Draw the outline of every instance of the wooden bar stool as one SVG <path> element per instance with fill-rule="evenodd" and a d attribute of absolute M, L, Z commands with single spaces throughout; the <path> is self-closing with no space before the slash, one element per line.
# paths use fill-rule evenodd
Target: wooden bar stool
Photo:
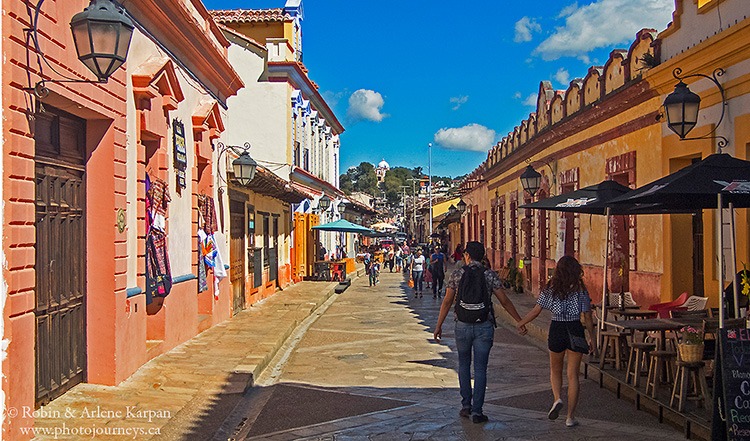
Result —
<path fill-rule="evenodd" d="M 630 353 L 627 367 L 626 378 L 626 383 L 630 383 L 632 378 L 632 384 L 634 387 L 638 387 L 641 375 L 647 371 L 643 369 L 647 361 L 650 353 L 655 349 L 656 345 L 652 343 L 644 343 L 634 342 L 630 344 Z"/>
<path fill-rule="evenodd" d="M 656 398 L 657 390 L 659 385 L 662 381 L 663 376 L 667 384 L 668 384 L 674 381 L 674 373 L 673 364 L 677 354 L 673 351 L 652 351 L 650 354 L 651 359 L 650 361 L 646 387 L 646 394 L 649 394 L 649 390 L 651 390 L 651 397 Z"/>
<path fill-rule="evenodd" d="M 697 362 L 689 362 L 677 361 L 677 372 L 670 402 L 670 407 L 674 407 L 674 401 L 679 400 L 677 410 L 681 413 L 684 409 L 684 405 L 687 400 L 703 401 L 703 407 L 708 407 L 711 402 L 709 397 L 707 383 L 706 384 L 704 369 L 705 363 L 701 361 Z M 689 387 L 692 382 L 693 387 L 691 391 Z"/>
<path fill-rule="evenodd" d="M 609 362 L 613 363 L 615 369 L 619 370 L 624 362 L 623 358 L 621 356 L 623 344 L 626 342 L 627 333 L 619 331 L 605 331 L 601 333 L 603 339 L 603 343 L 600 358 L 600 368 L 603 368 L 605 364 Z M 612 354 L 608 356 L 610 348 L 612 350 Z"/>

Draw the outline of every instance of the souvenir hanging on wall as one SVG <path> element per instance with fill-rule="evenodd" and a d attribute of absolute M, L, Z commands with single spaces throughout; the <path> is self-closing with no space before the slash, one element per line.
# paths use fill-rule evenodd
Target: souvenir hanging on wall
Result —
<path fill-rule="evenodd" d="M 174 163 L 178 193 L 181 188 L 186 188 L 187 155 L 184 125 L 179 119 L 173 119 L 173 133 L 174 155 Z"/>
<path fill-rule="evenodd" d="M 158 178 L 151 178 L 147 173 L 145 182 L 146 188 L 146 293 L 147 305 L 152 303 L 154 298 L 165 298 L 171 290 L 172 284 L 172 279 L 166 240 L 167 236 L 165 230 L 168 205 L 171 200 L 166 182 Z"/>

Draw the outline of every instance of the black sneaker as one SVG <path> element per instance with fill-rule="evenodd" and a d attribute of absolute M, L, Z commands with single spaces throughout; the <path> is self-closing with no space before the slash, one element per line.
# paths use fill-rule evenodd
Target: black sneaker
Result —
<path fill-rule="evenodd" d="M 473 423 L 483 423 L 488 421 L 488 417 L 486 415 L 482 414 L 474 414 L 476 415 L 472 415 L 472 419 Z"/>
<path fill-rule="evenodd" d="M 462 417 L 468 418 L 471 417 L 471 408 L 463 408 L 459 411 L 459 415 Z"/>

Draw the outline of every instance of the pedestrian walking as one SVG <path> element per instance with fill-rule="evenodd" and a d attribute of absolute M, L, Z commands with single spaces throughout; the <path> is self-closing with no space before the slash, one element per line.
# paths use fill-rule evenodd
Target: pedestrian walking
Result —
<path fill-rule="evenodd" d="M 369 286 L 375 286 L 379 281 L 380 263 L 376 260 L 375 260 L 371 263 L 370 267 L 369 276 Z"/>
<path fill-rule="evenodd" d="M 548 414 L 549 419 L 557 419 L 563 406 L 561 395 L 565 354 L 568 356 L 567 368 L 568 388 L 568 403 L 566 427 L 574 427 L 579 424 L 575 418 L 575 412 L 579 397 L 579 378 L 582 355 L 594 350 L 593 340 L 594 332 L 591 305 L 591 299 L 583 281 L 583 271 L 578 261 L 573 256 L 564 256 L 558 262 L 553 276 L 542 291 L 534 308 L 521 320 L 517 322 L 519 330 L 538 316 L 543 308 L 552 312 L 552 320 L 549 330 L 548 344 L 550 360 L 550 381 L 555 400 Z M 589 336 L 587 341 L 581 319 L 581 314 L 583 314 Z"/>
<path fill-rule="evenodd" d="M 396 272 L 401 272 L 402 270 L 403 261 L 402 254 L 403 254 L 401 248 L 397 246 L 396 249 L 394 256 L 395 268 L 396 266 Z"/>
<path fill-rule="evenodd" d="M 442 252 L 439 246 L 436 246 L 433 253 L 430 258 L 430 266 L 429 268 L 432 274 L 433 284 L 433 298 L 441 298 L 445 275 L 445 256 Z"/>
<path fill-rule="evenodd" d="M 422 254 L 420 249 L 417 249 L 411 261 L 411 268 L 410 268 L 414 285 L 414 290 L 415 298 L 422 298 L 423 282 L 423 272 L 426 259 Z"/>
<path fill-rule="evenodd" d="M 439 342 L 442 336 L 442 325 L 455 301 L 455 337 L 458 354 L 459 366 L 458 373 L 462 408 L 458 414 L 463 417 L 470 417 L 475 424 L 485 422 L 489 419 L 483 413 L 483 406 L 487 381 L 487 368 L 490 350 L 493 344 L 494 332 L 496 325 L 491 295 L 495 296 L 506 311 L 513 317 L 520 321 L 520 316 L 505 292 L 502 282 L 495 272 L 484 269 L 480 263 L 485 253 L 484 246 L 480 242 L 472 241 L 467 243 L 463 256 L 466 265 L 453 272 L 446 286 L 446 293 L 442 303 L 434 335 L 435 340 Z M 474 359 L 474 388 L 472 392 L 471 376 L 472 350 Z M 522 335 L 526 333 L 526 327 L 522 326 L 518 330 Z"/>
<path fill-rule="evenodd" d="M 395 255 L 395 245 L 391 245 L 388 249 L 387 259 L 387 263 L 389 267 L 389 272 L 393 271 Z"/>
<path fill-rule="evenodd" d="M 456 248 L 453 254 L 453 258 L 455 263 L 459 263 L 463 258 L 464 248 L 463 250 L 463 245 L 459 243 L 456 247 Z"/>

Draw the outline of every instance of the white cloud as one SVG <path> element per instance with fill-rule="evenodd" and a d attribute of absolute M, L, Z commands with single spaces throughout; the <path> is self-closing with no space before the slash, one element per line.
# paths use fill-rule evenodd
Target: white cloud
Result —
<path fill-rule="evenodd" d="M 570 81 L 570 76 L 568 71 L 563 68 L 559 68 L 555 75 L 554 74 L 554 79 L 559 83 L 565 86 L 568 86 Z"/>
<path fill-rule="evenodd" d="M 518 43 L 532 41 L 532 32 L 541 32 L 541 27 L 535 20 L 525 16 L 518 20 L 515 24 L 515 32 L 514 41 Z"/>
<path fill-rule="evenodd" d="M 537 103 L 538 93 L 534 93 L 529 95 L 526 99 L 522 101 L 522 104 L 528 106 L 532 106 L 536 107 Z"/>
<path fill-rule="evenodd" d="M 555 60 L 566 56 L 579 58 L 594 49 L 632 42 L 636 32 L 644 28 L 665 29 L 667 24 L 671 21 L 674 4 L 674 0 L 598 0 L 590 4 L 575 8 L 577 3 L 562 9 L 566 13 L 564 26 L 556 27 L 554 33 L 545 40 L 533 51 L 547 61 Z"/>
<path fill-rule="evenodd" d="M 389 115 L 380 112 L 384 102 L 382 95 L 379 93 L 371 90 L 359 89 L 352 94 L 349 99 L 349 107 L 346 115 L 355 120 L 367 120 L 379 122 Z"/>
<path fill-rule="evenodd" d="M 461 95 L 462 96 L 455 97 L 451 97 L 450 100 L 451 103 L 455 104 L 455 106 L 451 108 L 456 111 L 461 105 L 467 102 L 469 96 L 465 96 Z"/>
<path fill-rule="evenodd" d="M 473 123 L 463 127 L 457 128 L 441 128 L 434 136 L 434 142 L 447 150 L 456 150 L 480 152 L 487 152 L 495 142 L 496 132 L 484 126 Z"/>
<path fill-rule="evenodd" d="M 514 98 L 517 99 L 521 99 L 522 96 L 521 92 L 517 91 L 514 95 Z"/>
<path fill-rule="evenodd" d="M 578 9 L 578 5 L 576 1 L 575 3 L 574 3 L 563 8 L 558 15 L 558 18 L 561 18 L 566 17 L 570 15 Z"/>
<path fill-rule="evenodd" d="M 322 93 L 322 95 L 328 105 L 332 107 L 336 106 L 344 96 L 348 95 L 348 91 L 346 89 L 340 92 L 326 91 Z"/>

